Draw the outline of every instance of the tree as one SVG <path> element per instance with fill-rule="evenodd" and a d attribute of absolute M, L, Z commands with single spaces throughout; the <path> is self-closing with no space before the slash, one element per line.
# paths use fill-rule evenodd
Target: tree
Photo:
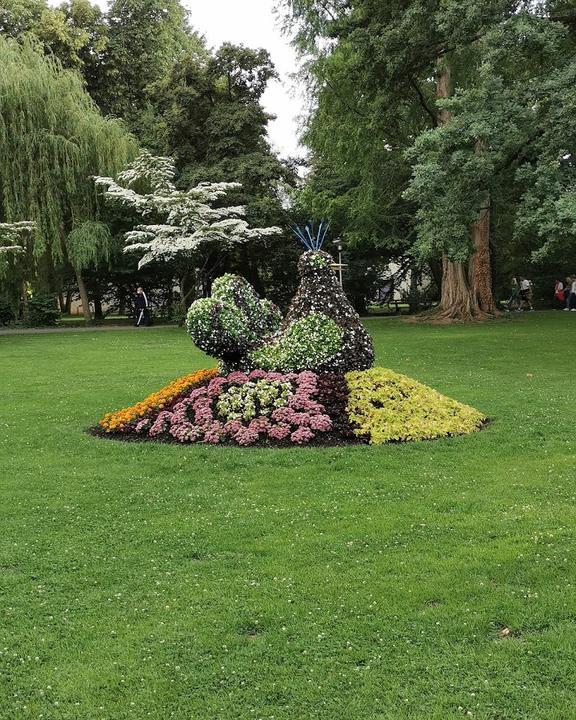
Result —
<path fill-rule="evenodd" d="M 105 71 L 101 87 L 96 89 L 93 96 L 103 113 L 122 118 L 138 136 L 145 131 L 145 112 L 150 100 L 149 87 L 167 75 L 176 61 L 189 53 L 202 47 L 200 40 L 189 28 L 187 12 L 178 0 L 115 0 L 111 4 L 107 15 L 108 29 L 108 42 L 104 59 Z"/>
<path fill-rule="evenodd" d="M 173 154 L 179 175 L 178 184 L 182 188 L 208 180 L 218 182 L 232 181 L 242 185 L 228 192 L 229 202 L 246 207 L 246 218 L 250 225 L 289 227 L 285 200 L 289 190 L 296 183 L 296 174 L 289 164 L 280 160 L 271 150 L 266 134 L 270 117 L 261 106 L 261 98 L 268 82 L 277 75 L 267 52 L 226 44 L 211 56 L 206 51 L 187 54 L 175 63 L 171 73 L 151 88 L 153 110 L 148 143 L 158 154 Z M 281 236 L 269 238 L 266 243 L 242 245 L 228 257 L 227 270 L 241 273 L 261 292 L 271 293 L 278 302 L 287 302 L 295 288 L 295 279 L 289 268 L 295 260 L 297 248 L 286 232 Z"/>
<path fill-rule="evenodd" d="M 183 303 L 187 304 L 193 289 L 194 270 L 199 269 L 204 279 L 212 277 L 220 265 L 222 253 L 250 240 L 281 233 L 281 229 L 276 227 L 252 228 L 242 218 L 245 209 L 240 206 L 221 206 L 219 202 L 229 190 L 239 187 L 237 183 L 202 183 L 188 190 L 177 190 L 174 181 L 176 170 L 170 158 L 153 156 L 145 151 L 118 176 L 118 183 L 110 177 L 95 177 L 96 185 L 105 188 L 104 196 L 108 200 L 135 210 L 147 223 L 138 225 L 125 236 L 128 244 L 124 251 L 142 253 L 139 268 L 158 261 L 174 263 L 180 277 Z"/>
<path fill-rule="evenodd" d="M 316 102 L 307 133 L 315 172 L 330 173 L 342 190 L 323 198 L 329 210 L 340 209 L 348 241 L 363 241 L 363 234 L 386 247 L 403 246 L 422 259 L 443 259 L 443 289 L 438 316 L 450 319 L 471 319 L 493 314 L 491 250 L 509 242 L 501 218 L 511 219 L 512 232 L 522 232 L 522 215 L 530 192 L 522 181 L 527 168 L 542 168 L 542 157 L 559 159 L 561 151 L 572 157 L 572 131 L 567 132 L 563 108 L 570 110 L 568 83 L 574 61 L 574 21 L 570 4 L 497 0 L 475 2 L 414 0 L 404 3 L 381 3 L 374 0 L 294 0 L 288 3 L 291 23 L 297 27 L 299 44 L 314 56 L 308 67 Z M 564 184 L 571 170 L 563 166 Z M 550 108 L 542 115 L 534 109 Z"/>
<path fill-rule="evenodd" d="M 90 319 L 89 305 L 82 278 L 82 270 L 87 260 L 94 258 L 95 248 L 88 243 L 77 242 L 80 228 L 97 218 L 97 204 L 90 176 L 115 171 L 135 155 L 136 144 L 119 123 L 103 118 L 86 93 L 79 76 L 63 69 L 58 61 L 42 56 L 27 41 L 21 46 L 14 41 L 0 38 L 0 154 L 3 160 L 0 170 L 0 219 L 6 222 L 17 222 L 25 218 L 34 222 L 33 251 L 37 280 L 40 285 L 51 285 L 56 266 L 69 262 L 73 264 L 84 307 L 86 321 Z"/>
<path fill-rule="evenodd" d="M 27 40 L 35 43 L 47 53 L 56 57 L 65 68 L 71 68 L 79 70 L 85 78 L 89 93 L 98 86 L 104 51 L 108 43 L 106 17 L 99 7 L 88 0 L 67 0 L 56 7 L 49 7 L 46 0 L 6 0 L 0 10 L 0 31 L 3 35 L 23 41 Z"/>
<path fill-rule="evenodd" d="M 26 280 L 29 273 L 30 245 L 31 234 L 34 230 L 34 223 L 26 220 L 12 223 L 0 223 L 0 278 L 3 282 L 3 296 L 17 295 L 22 299 L 24 320 L 26 320 L 28 315 L 27 293 Z M 9 313 L 14 317 L 13 310 Z M 9 307 L 15 303 L 9 302 Z M 4 303 L 7 297 L 3 297 Z"/>

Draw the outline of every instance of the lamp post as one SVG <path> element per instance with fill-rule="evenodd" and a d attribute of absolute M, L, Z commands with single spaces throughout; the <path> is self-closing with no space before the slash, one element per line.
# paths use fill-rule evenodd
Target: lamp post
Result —
<path fill-rule="evenodd" d="M 342 252 L 342 245 L 339 239 L 335 241 L 338 252 L 338 273 L 340 286 L 343 287 L 343 275 Z"/>

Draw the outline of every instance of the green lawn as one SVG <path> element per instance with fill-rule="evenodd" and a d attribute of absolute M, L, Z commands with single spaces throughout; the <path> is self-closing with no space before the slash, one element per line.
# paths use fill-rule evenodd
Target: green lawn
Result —
<path fill-rule="evenodd" d="M 443 441 L 379 447 L 270 450 L 122 443 L 97 439 L 81 432 L 105 412 L 134 402 L 171 379 L 209 364 L 178 328 L 1 337 L 0 469 L 0 719 L 165 720 L 446 720 L 452 718 L 569 720 L 576 717 L 576 317 L 567 313 L 542 313 L 474 327 L 432 327 L 407 324 L 398 319 L 367 321 L 376 341 L 379 363 L 405 373 L 487 413 L 494 422 L 480 434 Z"/>

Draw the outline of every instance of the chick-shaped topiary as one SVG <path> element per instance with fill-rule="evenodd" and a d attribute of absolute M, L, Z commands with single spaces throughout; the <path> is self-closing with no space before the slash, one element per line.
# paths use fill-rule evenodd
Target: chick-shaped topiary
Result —
<path fill-rule="evenodd" d="M 214 280 L 211 297 L 195 301 L 189 309 L 187 317 L 187 330 L 195 344 L 208 354 L 220 358 L 228 368 L 244 367 L 246 356 L 250 350 L 262 344 L 266 337 L 278 329 L 282 320 L 281 312 L 272 302 L 260 298 L 252 286 L 241 276 L 226 274 Z"/>
<path fill-rule="evenodd" d="M 290 371 L 312 370 L 316 372 L 335 372 L 339 373 L 370 368 L 375 360 L 372 340 L 346 296 L 332 268 L 333 258 L 326 252 L 314 250 L 303 253 L 299 261 L 298 268 L 301 279 L 300 285 L 278 332 L 267 340 L 262 347 L 249 352 L 252 367 L 262 367 L 269 370 Z"/>

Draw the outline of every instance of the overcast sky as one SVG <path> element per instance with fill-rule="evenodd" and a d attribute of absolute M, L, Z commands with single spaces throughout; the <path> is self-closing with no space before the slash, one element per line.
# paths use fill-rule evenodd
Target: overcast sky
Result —
<path fill-rule="evenodd" d="M 256 48 L 264 47 L 269 51 L 281 79 L 271 83 L 262 101 L 268 113 L 278 116 L 276 120 L 270 123 L 269 134 L 273 147 L 284 157 L 303 154 L 302 148 L 298 146 L 299 120 L 304 108 L 303 90 L 289 77 L 297 68 L 296 56 L 286 37 L 282 34 L 273 9 L 276 0 L 181 0 L 190 11 L 190 21 L 194 28 L 205 36 L 209 46 L 215 48 L 227 41 Z M 106 0 L 95 0 L 102 8 L 106 8 Z M 60 0 L 48 0 L 53 5 L 58 5 Z"/>

